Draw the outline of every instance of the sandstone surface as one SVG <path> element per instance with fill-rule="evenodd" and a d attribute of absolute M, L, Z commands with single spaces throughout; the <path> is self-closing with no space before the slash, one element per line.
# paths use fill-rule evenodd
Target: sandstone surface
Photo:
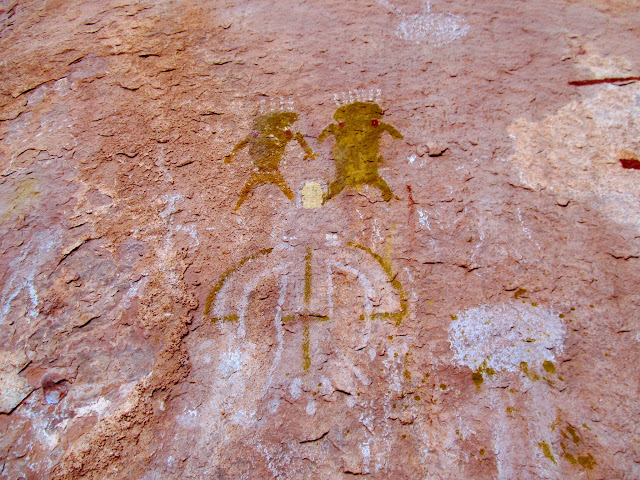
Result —
<path fill-rule="evenodd" d="M 640 5 L 637 0 L 518 0 L 427 2 L 399 0 L 35 1 L 0 0 L 0 479 L 347 479 L 357 475 L 373 479 L 640 479 L 640 312 Z"/>

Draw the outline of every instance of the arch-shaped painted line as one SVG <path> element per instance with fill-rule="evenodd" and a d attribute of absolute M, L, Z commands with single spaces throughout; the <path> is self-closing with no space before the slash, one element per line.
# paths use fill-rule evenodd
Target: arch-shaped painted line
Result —
<path fill-rule="evenodd" d="M 401 282 L 397 278 L 397 274 L 394 274 L 390 261 L 384 258 L 380 255 L 374 252 L 369 248 L 354 242 L 348 242 L 348 246 L 361 250 L 371 255 L 381 266 L 387 275 L 388 279 L 392 286 L 398 293 L 400 297 L 400 312 L 385 312 L 375 313 L 371 315 L 372 319 L 378 318 L 389 319 L 393 319 L 396 321 L 396 325 L 400 325 L 403 319 L 406 315 L 408 311 L 408 297 Z"/>
<path fill-rule="evenodd" d="M 239 269 L 246 263 L 260 256 L 265 256 L 270 254 L 273 250 L 273 248 L 267 248 L 254 253 L 245 257 L 236 265 L 223 273 L 208 295 L 205 305 L 205 308 L 203 313 L 205 317 L 210 315 L 211 307 L 215 300 L 218 293 L 232 274 Z M 215 318 L 212 320 L 215 321 L 219 319 Z"/>

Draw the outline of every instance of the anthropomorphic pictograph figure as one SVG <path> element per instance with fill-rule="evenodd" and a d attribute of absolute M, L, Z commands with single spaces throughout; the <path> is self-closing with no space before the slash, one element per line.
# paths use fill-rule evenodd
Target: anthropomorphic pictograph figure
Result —
<path fill-rule="evenodd" d="M 338 123 L 332 123 L 323 130 L 318 138 L 319 142 L 323 142 L 329 134 L 335 136 L 336 142 L 332 152 L 336 167 L 336 178 L 329 186 L 324 199 L 325 203 L 333 197 L 337 195 L 347 186 L 356 187 L 366 184 L 373 186 L 381 190 L 384 200 L 389 201 L 394 196 L 392 190 L 378 172 L 378 166 L 382 159 L 379 155 L 379 141 L 382 134 L 387 131 L 395 140 L 404 138 L 392 125 L 380 121 L 384 113 L 378 104 L 364 101 L 357 101 L 339 107 L 333 117 Z"/>
<path fill-rule="evenodd" d="M 230 154 L 225 157 L 225 163 L 230 163 L 232 158 L 247 145 L 253 164 L 251 176 L 244 186 L 234 210 L 238 209 L 246 199 L 250 191 L 257 185 L 270 183 L 278 186 L 289 200 L 293 200 L 293 193 L 279 170 L 279 165 L 288 143 L 294 139 L 298 142 L 306 154 L 305 159 L 315 158 L 315 155 L 304 139 L 301 133 L 292 131 L 291 127 L 298 120 L 298 115 L 291 111 L 276 111 L 259 116 L 254 122 L 252 133 L 246 137 L 236 145 Z"/>

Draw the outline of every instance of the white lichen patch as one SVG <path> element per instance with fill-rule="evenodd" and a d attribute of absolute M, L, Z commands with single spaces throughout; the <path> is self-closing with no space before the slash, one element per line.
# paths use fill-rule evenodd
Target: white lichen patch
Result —
<path fill-rule="evenodd" d="M 459 313 L 449 328 L 449 338 L 453 354 L 453 361 L 458 364 L 476 370 L 482 366 L 499 371 L 514 371 L 520 368 L 520 363 L 537 364 L 553 360 L 562 353 L 565 325 L 558 315 L 551 310 L 526 304 L 504 304 L 491 306 L 482 306 Z"/>

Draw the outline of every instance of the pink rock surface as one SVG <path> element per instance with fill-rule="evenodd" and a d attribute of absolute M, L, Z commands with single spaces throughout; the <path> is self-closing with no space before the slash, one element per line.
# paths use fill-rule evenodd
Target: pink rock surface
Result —
<path fill-rule="evenodd" d="M 157 1 L 7 2 L 0 7 L 0 479 L 164 479 L 349 478 L 360 475 L 375 479 L 640 479 L 639 414 L 640 186 L 640 65 L 638 4 L 618 1 L 423 2 L 413 1 Z M 376 117 L 340 117 L 337 108 L 357 101 L 382 108 Z M 268 114 L 281 109 L 298 114 L 287 126 L 275 126 Z M 327 192 L 342 182 L 345 188 L 329 199 Z"/>

